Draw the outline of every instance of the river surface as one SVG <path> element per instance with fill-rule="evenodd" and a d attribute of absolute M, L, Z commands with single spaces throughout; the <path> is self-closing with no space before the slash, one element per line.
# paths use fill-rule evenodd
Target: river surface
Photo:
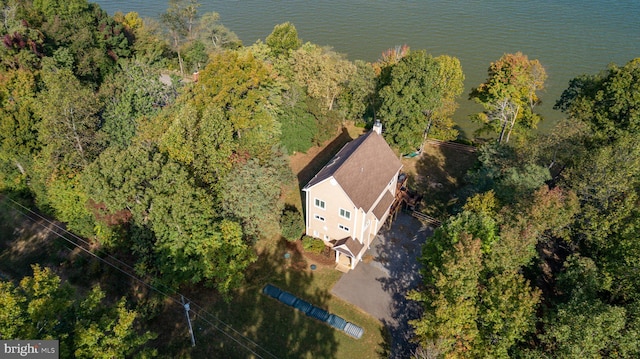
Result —
<path fill-rule="evenodd" d="M 481 110 L 480 106 L 466 99 L 469 91 L 486 79 L 489 64 L 504 54 L 520 51 L 541 62 L 548 73 L 546 88 L 541 95 L 543 103 L 538 109 L 545 119 L 540 126 L 540 131 L 547 131 L 564 115 L 551 108 L 572 78 L 582 74 L 594 74 L 605 69 L 611 63 L 622 65 L 640 55 L 640 0 L 386 0 L 201 0 L 200 13 L 215 11 L 221 15 L 221 22 L 237 34 L 246 46 L 265 38 L 272 30 L 274 25 L 288 21 L 294 23 L 302 40 L 322 45 L 329 45 L 352 60 L 375 61 L 385 49 L 405 44 L 414 49 L 425 49 L 434 56 L 445 54 L 459 58 L 466 77 L 465 90 L 454 118 L 463 130 L 463 136 L 469 137 L 476 126 L 468 120 L 469 115 Z M 108 13 L 136 11 L 142 16 L 157 18 L 168 6 L 168 2 L 147 0 L 96 0 Z"/>

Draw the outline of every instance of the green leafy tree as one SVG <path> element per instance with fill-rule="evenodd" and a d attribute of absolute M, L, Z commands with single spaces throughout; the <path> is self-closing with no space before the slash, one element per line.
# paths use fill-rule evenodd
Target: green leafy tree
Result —
<path fill-rule="evenodd" d="M 275 56 L 288 56 L 289 53 L 298 49 L 302 45 L 302 41 L 298 36 L 297 30 L 293 24 L 289 22 L 283 23 L 275 26 L 271 34 L 266 37 L 265 42 L 272 51 Z"/>
<path fill-rule="evenodd" d="M 356 67 L 342 55 L 335 52 L 329 49 L 324 49 L 316 45 L 309 43 L 305 43 L 302 47 L 292 52 L 290 60 L 294 71 L 295 81 L 300 85 L 305 87 L 309 96 L 322 101 L 324 111 L 331 111 L 337 98 L 344 88 L 344 85 L 356 71 Z"/>
<path fill-rule="evenodd" d="M 171 158 L 192 168 L 199 179 L 210 186 L 216 187 L 231 169 L 233 162 L 233 155 L 239 148 L 238 142 L 234 137 L 233 128 L 225 116 L 223 111 L 215 107 L 207 107 L 201 114 L 191 105 L 187 104 L 177 109 L 172 118 L 172 122 L 160 140 L 161 148 L 167 151 Z"/>
<path fill-rule="evenodd" d="M 572 223 L 572 212 L 577 206 L 575 199 L 565 195 L 559 190 L 540 189 L 530 201 L 530 210 L 501 207 L 492 192 L 474 196 L 468 200 L 463 212 L 444 223 L 423 247 L 421 261 L 424 266 L 423 274 L 425 289 L 411 292 L 409 298 L 424 303 L 424 316 L 412 323 L 423 354 L 448 357 L 495 357 L 506 358 L 534 333 L 537 309 L 542 294 L 540 290 L 533 288 L 521 272 L 537 256 L 536 245 L 547 236 L 560 231 Z M 541 216 L 558 216 L 557 222 L 553 224 L 540 221 Z M 540 222 L 532 225 L 534 219 Z"/>
<path fill-rule="evenodd" d="M 384 84 L 378 94 L 381 102 L 378 114 L 385 126 L 385 139 L 405 153 L 411 152 L 421 148 L 427 131 L 431 125 L 441 129 L 443 135 L 451 125 L 447 125 L 446 115 L 452 110 L 444 110 L 452 106 L 451 101 L 456 95 L 463 79 L 459 63 L 451 58 L 443 57 L 436 59 L 424 51 L 412 51 L 391 67 L 387 78 L 381 78 Z"/>
<path fill-rule="evenodd" d="M 183 51 L 184 55 L 183 61 L 186 68 L 189 72 L 194 73 L 198 72 L 207 64 L 209 56 L 206 49 L 205 44 L 198 40 L 196 40 L 191 42 L 185 46 Z"/>
<path fill-rule="evenodd" d="M 2 295 L 2 301 L 12 306 L 3 309 L 3 317 L 13 317 L 14 321 L 2 322 L 2 337 L 15 339 L 20 338 L 31 338 L 54 339 L 57 334 L 61 334 L 61 341 L 67 337 L 69 333 L 58 333 L 57 331 L 63 324 L 66 319 L 64 313 L 73 303 L 73 291 L 69 285 L 61 285 L 60 279 L 49 268 L 42 269 L 37 265 L 33 265 L 33 276 L 23 278 L 17 288 L 10 282 L 1 281 Z M 10 307 L 14 312 L 10 313 L 6 312 Z"/>
<path fill-rule="evenodd" d="M 162 64 L 166 64 L 168 59 L 171 57 L 169 44 L 165 40 L 160 22 L 156 20 L 147 18 L 143 19 L 135 12 L 128 12 L 120 21 L 133 39 L 132 44 L 132 51 L 136 61 L 149 65 Z M 113 17 L 118 21 L 117 15 Z"/>
<path fill-rule="evenodd" d="M 439 65 L 438 83 L 437 85 L 442 91 L 442 95 L 441 106 L 435 110 L 428 125 L 428 136 L 443 140 L 455 140 L 458 136 L 458 132 L 455 128 L 455 124 L 452 117 L 458 107 L 457 99 L 462 93 L 464 89 L 464 81 L 465 77 L 459 59 L 446 55 L 442 55 L 435 58 Z"/>
<path fill-rule="evenodd" d="M 59 172 L 54 172 L 48 179 L 46 190 L 46 199 L 40 198 L 39 202 L 40 206 L 45 205 L 51 209 L 53 215 L 59 220 L 66 223 L 68 229 L 81 236 L 89 238 L 95 235 L 94 231 L 96 224 L 94 217 L 88 207 L 88 197 L 81 183 L 80 174 L 69 174 L 65 175 Z"/>
<path fill-rule="evenodd" d="M 556 178 L 566 169 L 574 167 L 577 161 L 585 156 L 589 149 L 585 145 L 590 136 L 588 125 L 580 120 L 569 118 L 561 120 L 547 133 L 540 133 L 536 135 L 535 140 L 524 143 L 522 146 L 518 146 L 518 150 L 522 157 L 522 161 L 534 163 L 547 167 Z"/>
<path fill-rule="evenodd" d="M 631 61 L 621 67 L 612 65 L 605 71 L 597 75 L 584 75 L 570 81 L 569 86 L 563 93 L 554 108 L 560 109 L 571 117 L 586 122 L 594 133 L 594 141 L 612 142 L 620 136 L 628 134 L 637 134 L 640 129 L 640 117 L 637 110 L 639 101 L 636 95 L 640 88 L 640 58 Z"/>
<path fill-rule="evenodd" d="M 198 23 L 197 32 L 197 39 L 203 43 L 209 53 L 226 49 L 236 50 L 242 47 L 242 42 L 235 33 L 220 23 L 220 15 L 215 12 L 210 12 L 202 15 L 202 16 Z"/>
<path fill-rule="evenodd" d="M 37 125 L 39 118 L 35 115 L 36 107 L 36 81 L 35 74 L 27 70 L 12 70 L 0 73 L 0 161 L 3 165 L 2 178 L 3 187 L 18 188 L 24 185 L 30 173 L 34 156 L 39 152 L 41 144 L 38 140 Z"/>
<path fill-rule="evenodd" d="M 486 281 L 486 285 L 481 286 L 479 308 L 478 330 L 480 334 L 481 341 L 474 346 L 474 357 L 484 357 L 509 358 L 511 350 L 529 334 L 535 330 L 536 310 L 542 293 L 538 290 L 532 290 L 527 280 L 518 272 L 503 272 L 491 277 Z"/>
<path fill-rule="evenodd" d="M 601 299 L 599 294 L 607 281 L 592 259 L 572 255 L 565 264 L 565 272 L 560 276 L 558 286 L 568 299 L 560 303 L 548 313 L 544 320 L 545 326 L 545 332 L 540 335 L 542 341 L 540 350 L 551 355 L 572 358 L 599 357 L 636 357 L 640 352 L 640 346 L 637 340 L 638 320 L 636 314 L 628 313 L 624 306 L 608 304 Z"/>
<path fill-rule="evenodd" d="M 602 296 L 606 304 L 618 303 L 621 299 L 630 305 L 640 298 L 636 289 L 640 279 L 637 275 L 639 246 L 634 234 L 640 224 L 636 203 L 639 197 L 638 188 L 639 159 L 637 133 L 637 115 L 634 109 L 637 99 L 633 96 L 640 80 L 639 62 L 636 58 L 621 68 L 611 64 L 608 70 L 594 76 L 582 76 L 573 80 L 556 105 L 570 116 L 573 122 L 587 126 L 589 130 L 581 139 L 578 155 L 564 175 L 566 185 L 575 191 L 581 203 L 580 213 L 576 220 L 573 240 L 582 255 L 593 259 L 605 279 L 607 295 Z M 630 313 L 628 317 L 634 317 L 636 313 Z"/>
<path fill-rule="evenodd" d="M 500 200 L 505 203 L 516 203 L 521 197 L 529 195 L 552 178 L 549 169 L 534 162 L 523 161 L 519 151 L 512 147 L 497 143 L 490 143 L 481 147 L 479 157 L 480 167 L 468 173 L 466 181 L 471 185 L 465 190 L 475 193 L 483 192 L 493 189 Z"/>
<path fill-rule="evenodd" d="M 195 0 L 169 0 L 169 6 L 165 13 L 161 14 L 161 21 L 166 27 L 172 40 L 172 44 L 174 51 L 178 54 L 179 67 L 181 75 L 184 76 L 184 66 L 181 51 L 184 39 L 191 40 L 194 38 L 194 33 L 196 21 L 197 10 L 201 5 Z"/>
<path fill-rule="evenodd" d="M 357 59 L 354 63 L 356 70 L 346 83 L 344 91 L 342 91 L 338 99 L 338 104 L 341 112 L 344 113 L 344 117 L 349 120 L 358 121 L 362 119 L 368 109 L 371 109 L 374 103 L 376 81 L 374 69 L 371 64 Z"/>
<path fill-rule="evenodd" d="M 315 116 L 309 112 L 306 96 L 303 94 L 297 94 L 295 99 L 289 101 L 285 101 L 280 109 L 281 111 L 278 116 L 281 129 L 281 144 L 292 154 L 296 152 L 306 152 L 313 144 L 318 132 L 318 122 Z M 286 94 L 291 97 L 294 90 Z"/>
<path fill-rule="evenodd" d="M 240 54 L 236 52 L 227 51 L 213 56 L 209 65 L 200 73 L 198 85 L 193 88 L 191 96 L 185 97 L 185 101 L 193 104 L 198 112 L 202 111 L 207 107 L 219 109 L 222 115 L 232 128 L 234 137 L 237 141 L 239 147 L 246 151 L 252 156 L 261 158 L 270 153 L 271 147 L 279 142 L 280 134 L 280 127 L 274 116 L 275 109 L 271 101 L 269 87 L 273 83 L 270 72 L 263 62 L 257 59 L 250 53 Z"/>
<path fill-rule="evenodd" d="M 304 232 L 305 228 L 304 220 L 302 215 L 297 208 L 293 207 L 287 207 L 283 212 L 280 221 L 280 226 L 282 230 L 282 235 L 286 240 L 291 241 L 297 241 Z"/>
<path fill-rule="evenodd" d="M 56 0 L 40 0 L 32 2 L 34 9 L 42 13 L 44 18 L 41 29 L 47 39 L 44 50 L 45 54 L 50 56 L 62 48 L 66 48 L 75 75 L 84 82 L 100 84 L 105 77 L 114 70 L 117 60 L 131 55 L 130 43 L 123 26 L 118 23 L 96 4 L 89 3 L 85 0 L 60 1 Z"/>
<path fill-rule="evenodd" d="M 77 358 L 112 358 L 120 356 L 128 356 L 134 353 L 149 340 L 157 338 L 154 333 L 147 332 L 140 336 L 135 330 L 134 323 L 138 316 L 137 312 L 126 309 L 126 302 L 123 297 L 112 307 L 105 307 L 103 301 L 106 294 L 98 287 L 94 287 L 76 309 L 75 313 L 77 317 L 74 329 L 74 349 L 73 356 Z M 155 356 L 155 350 L 144 350 L 140 356 Z"/>
<path fill-rule="evenodd" d="M 160 80 L 160 74 L 158 70 L 144 63 L 137 61 L 120 61 L 120 71 L 107 78 L 100 89 L 100 96 L 105 106 L 101 116 L 103 121 L 100 131 L 105 133 L 108 145 L 117 146 L 124 148 L 130 144 L 137 131 L 138 121 L 141 117 L 151 117 L 157 114 L 160 110 L 173 102 L 177 94 L 175 86 L 163 84 Z"/>
<path fill-rule="evenodd" d="M 25 69 L 33 70 L 39 67 L 40 58 L 45 40 L 45 35 L 36 27 L 29 24 L 36 24 L 31 17 L 24 15 L 32 13 L 30 3 L 19 1 L 11 0 L 0 2 L 2 9 L 0 12 L 0 36 L 2 36 L 4 45 L 0 47 L 0 69 L 10 70 Z"/>
<path fill-rule="evenodd" d="M 483 105 L 485 111 L 476 117 L 488 128 L 499 133 L 498 142 L 508 142 L 515 127 L 522 130 L 535 128 L 540 119 L 538 115 L 533 112 L 534 107 L 540 102 L 537 92 L 543 89 L 546 78 L 546 72 L 538 60 L 529 60 L 527 56 L 519 52 L 513 54 L 505 54 L 498 60 L 490 65 L 487 80 L 471 91 L 470 98 Z"/>
<path fill-rule="evenodd" d="M 575 226 L 577 230 L 573 240 L 580 244 L 583 253 L 593 258 L 610 280 L 611 287 L 607 288 L 614 298 L 639 298 L 636 286 L 640 279 L 635 268 L 640 268 L 640 263 L 637 259 L 640 252 L 640 248 L 634 234 L 640 224 L 640 217 L 636 206 L 639 196 L 637 189 L 640 178 L 640 156 L 638 139 L 634 136 L 623 136 L 612 144 L 591 151 L 569 171 L 567 175 L 570 187 L 576 192 L 581 203 L 581 210 Z"/>
<path fill-rule="evenodd" d="M 132 240 L 127 243 L 140 258 L 137 268 L 143 275 L 162 275 L 161 281 L 173 286 L 188 282 L 197 283 L 201 282 L 215 286 L 224 295 L 241 284 L 244 269 L 255 259 L 252 249 L 243 241 L 243 231 L 238 224 L 228 220 L 223 220 L 221 215 L 215 212 L 218 207 L 209 193 L 197 186 L 188 171 L 178 163 L 170 160 L 153 146 L 129 146 L 124 152 L 109 148 L 87 170 L 85 185 L 91 199 L 104 205 L 109 213 L 114 214 L 124 209 L 131 213 Z"/>
<path fill-rule="evenodd" d="M 425 306 L 425 312 L 422 318 L 411 322 L 413 326 L 418 342 L 423 348 L 434 347 L 437 355 L 453 358 L 461 358 L 469 356 L 479 336 L 477 323 L 478 311 L 477 305 L 479 278 L 482 267 L 481 241 L 468 234 L 461 234 L 458 242 L 454 244 L 452 248 L 442 253 L 441 265 L 432 267 L 429 276 L 433 278 L 432 287 L 423 292 L 413 292 L 409 295 L 410 299 L 423 302 Z"/>
<path fill-rule="evenodd" d="M 276 169 L 270 166 L 260 165 L 255 159 L 251 159 L 245 163 L 241 163 L 235 166 L 223 181 L 221 194 L 222 200 L 222 207 L 227 215 L 233 218 L 237 218 L 243 225 L 245 233 L 253 239 L 264 238 L 270 238 L 280 233 L 279 225 L 281 205 L 279 200 L 281 182 Z"/>
<path fill-rule="evenodd" d="M 100 108 L 98 98 L 91 89 L 82 85 L 69 69 L 62 69 L 52 68 L 43 70 L 44 89 L 38 96 L 38 105 L 35 111 L 41 119 L 38 129 L 39 141 L 44 145 L 43 150 L 51 166 L 59 166 L 72 169 L 81 169 L 90 163 L 100 151 L 100 144 L 98 130 L 100 121 L 98 114 Z"/>
<path fill-rule="evenodd" d="M 33 265 L 33 277 L 26 277 L 21 280 L 19 286 L 15 287 L 11 282 L 0 281 L 0 300 L 4 305 L 0 309 L 0 315 L 3 319 L 0 325 L 0 336 L 4 339 L 28 338 L 33 339 L 55 339 L 60 341 L 60 357 L 95 358 L 108 358 L 129 356 L 136 354 L 148 357 L 154 355 L 154 350 L 141 349 L 143 345 L 157 336 L 152 332 L 139 333 L 134 326 L 139 315 L 135 311 L 127 309 L 127 304 L 123 297 L 114 307 L 104 302 L 105 294 L 97 286 L 84 297 L 78 296 L 70 285 L 61 282 L 60 278 L 49 269 Z"/>

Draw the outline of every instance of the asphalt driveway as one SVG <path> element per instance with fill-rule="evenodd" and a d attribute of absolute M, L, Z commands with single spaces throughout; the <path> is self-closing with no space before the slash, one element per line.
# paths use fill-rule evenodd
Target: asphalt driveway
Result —
<path fill-rule="evenodd" d="M 418 304 L 405 299 L 405 295 L 409 290 L 417 287 L 421 280 L 417 258 L 420 254 L 421 246 L 429 235 L 433 234 L 432 228 L 405 213 L 399 213 L 390 230 L 381 231 L 372 243 L 371 247 L 363 257 L 363 261 L 359 263 L 355 269 L 343 275 L 332 289 L 333 294 L 357 306 L 366 312 L 379 319 L 389 330 L 392 339 L 391 348 L 391 358 L 408 358 L 414 346 L 409 341 L 411 329 L 407 321 L 420 317 L 420 308 Z"/>

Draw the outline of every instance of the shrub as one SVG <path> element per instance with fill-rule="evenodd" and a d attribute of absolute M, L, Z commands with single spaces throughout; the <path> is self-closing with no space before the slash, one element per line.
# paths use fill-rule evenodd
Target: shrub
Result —
<path fill-rule="evenodd" d="M 305 235 L 302 239 L 302 244 L 305 251 L 318 254 L 322 252 L 324 250 L 325 246 L 324 242 L 321 240 L 308 236 Z"/>
<path fill-rule="evenodd" d="M 291 108 L 285 107 L 279 119 L 281 124 L 281 142 L 287 149 L 289 153 L 301 152 L 305 153 L 313 144 L 313 140 L 318 131 L 318 125 L 316 120 L 313 115 L 307 112 L 305 103 L 300 100 L 296 106 Z"/>
<path fill-rule="evenodd" d="M 299 239 L 305 228 L 303 218 L 298 209 L 292 206 L 287 206 L 283 212 L 280 221 L 281 232 L 282 236 L 287 240 L 292 242 Z"/>

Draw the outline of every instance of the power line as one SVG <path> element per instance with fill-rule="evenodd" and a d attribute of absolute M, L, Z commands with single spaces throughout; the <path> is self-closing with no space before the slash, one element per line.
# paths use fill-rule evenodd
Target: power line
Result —
<path fill-rule="evenodd" d="M 129 277 L 139 283 L 169 299 L 180 306 L 184 309 L 185 307 L 183 300 L 186 299 L 190 302 L 191 306 L 189 310 L 199 316 L 205 322 L 259 358 L 264 359 L 264 358 L 225 330 L 229 330 L 239 336 L 256 348 L 274 358 L 278 359 L 274 354 L 236 330 L 230 325 L 220 319 L 176 290 L 169 288 L 173 293 L 182 296 L 180 300 L 141 279 L 135 275 L 128 272 L 99 256 L 88 249 L 68 238 L 56 231 L 44 225 L 37 220 L 38 219 L 45 222 L 90 247 L 90 243 L 40 214 L 8 197 L 4 197 L 9 201 L 37 217 L 37 219 L 22 211 L 13 205 L 10 206 L 18 212 L 35 223 L 86 253 Z M 135 272 L 134 268 L 111 255 L 103 252 L 108 257 L 123 266 Z M 217 325 L 206 319 L 205 315 L 216 320 Z M 220 324 L 224 325 L 225 329 L 219 327 Z M 196 311 L 192 307 L 197 309 Z"/>

